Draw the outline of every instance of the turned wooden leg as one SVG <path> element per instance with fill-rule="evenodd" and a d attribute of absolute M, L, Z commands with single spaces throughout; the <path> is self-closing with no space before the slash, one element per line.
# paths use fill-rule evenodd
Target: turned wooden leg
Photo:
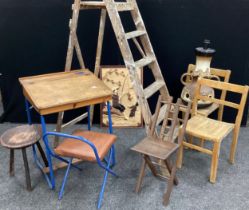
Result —
<path fill-rule="evenodd" d="M 234 164 L 235 160 L 235 156 L 237 145 L 239 131 L 235 130 L 234 129 L 233 136 L 233 137 L 230 150 L 230 163 L 233 164 Z"/>
<path fill-rule="evenodd" d="M 215 142 L 213 146 L 212 159 L 210 173 L 210 181 L 211 183 L 215 183 L 216 181 L 217 172 L 218 164 L 220 148 L 220 143 Z"/>
<path fill-rule="evenodd" d="M 10 149 L 10 155 L 9 170 L 9 176 L 14 176 L 14 149 Z"/>
<path fill-rule="evenodd" d="M 173 166 L 172 168 L 172 166 L 170 162 L 171 161 L 166 160 L 164 161 L 167 168 L 170 174 L 171 174 Z M 174 178 L 174 184 L 177 185 L 178 185 L 179 182 L 176 176 Z"/>
<path fill-rule="evenodd" d="M 36 144 L 40 153 L 44 163 L 47 168 L 48 166 L 48 162 L 45 154 L 42 148 L 40 142 L 39 144 L 39 140 Z"/>
<path fill-rule="evenodd" d="M 144 157 L 142 160 L 141 169 L 140 167 L 140 172 L 137 182 L 135 190 L 136 194 L 137 193 L 140 191 L 142 182 L 144 177 L 146 167 L 146 163 Z"/>
<path fill-rule="evenodd" d="M 177 168 L 181 169 L 180 168 L 182 167 L 183 155 L 184 145 L 183 147 L 183 142 L 182 142 L 178 150 L 177 155 Z"/>
<path fill-rule="evenodd" d="M 149 167 L 151 171 L 154 176 L 157 176 L 157 172 L 155 167 L 151 161 L 150 157 L 146 155 L 144 157 L 145 161 Z"/>
<path fill-rule="evenodd" d="M 172 169 L 170 179 L 169 178 L 168 183 L 167 190 L 163 197 L 163 205 L 167 206 L 169 202 L 170 196 L 173 188 L 173 184 L 176 171 L 176 166 L 174 165 Z"/>
<path fill-rule="evenodd" d="M 30 191 L 32 190 L 31 186 L 31 182 L 28 163 L 26 152 L 26 148 L 22 148 L 23 162 L 24 160 L 25 174 L 26 180 L 27 190 Z"/>

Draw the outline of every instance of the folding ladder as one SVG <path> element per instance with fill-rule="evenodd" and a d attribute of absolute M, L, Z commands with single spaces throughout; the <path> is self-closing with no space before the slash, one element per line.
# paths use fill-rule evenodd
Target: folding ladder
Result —
<path fill-rule="evenodd" d="M 98 77 L 100 65 L 106 16 L 108 14 L 121 52 L 125 65 L 129 72 L 131 81 L 134 89 L 137 96 L 139 105 L 140 105 L 147 133 L 149 132 L 149 126 L 153 116 L 149 106 L 148 99 L 159 91 L 163 100 L 166 100 L 169 96 L 168 90 L 160 69 L 142 18 L 137 5 L 136 0 L 129 0 L 118 2 L 113 0 L 93 1 L 88 1 L 74 0 L 74 4 L 72 6 L 73 14 L 69 24 L 70 30 L 69 42 L 65 67 L 65 71 L 70 71 L 71 67 L 74 50 L 74 48 L 81 68 L 85 68 L 85 67 L 76 32 L 77 31 L 78 19 L 80 10 L 89 9 L 101 9 L 100 23 L 96 55 L 95 68 L 94 72 Z M 137 73 L 137 69 L 147 67 L 151 70 L 154 77 L 154 82 L 144 89 Z M 125 31 L 120 18 L 120 13 L 125 11 L 130 13 L 136 29 L 134 31 L 126 32 Z M 64 127 L 75 123 L 88 116 L 86 113 L 71 121 L 63 125 L 62 126 L 63 113 L 60 113 L 58 117 L 57 126 L 57 131 L 60 131 Z M 133 41 L 138 51 L 141 55 L 141 59 L 137 60 L 134 59 L 130 45 L 129 40 Z M 161 108 L 157 124 L 159 124 L 163 119 L 164 114 L 166 110 L 166 105 Z"/>

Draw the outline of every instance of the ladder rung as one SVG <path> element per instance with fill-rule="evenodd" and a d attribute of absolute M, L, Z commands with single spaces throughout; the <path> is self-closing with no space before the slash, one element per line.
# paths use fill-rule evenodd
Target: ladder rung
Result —
<path fill-rule="evenodd" d="M 134 31 L 126 33 L 126 39 L 129 39 L 141 36 L 145 34 L 146 34 L 146 32 L 141 30 L 136 30 L 138 31 Z"/>
<path fill-rule="evenodd" d="M 106 7 L 105 4 L 105 2 L 99 1 L 81 1 L 80 4 L 80 9 L 102 9 Z"/>
<path fill-rule="evenodd" d="M 159 166 L 163 168 L 166 168 L 166 166 L 154 161 L 151 161 L 153 165 Z"/>
<path fill-rule="evenodd" d="M 156 60 L 152 57 L 146 57 L 144 58 L 143 58 L 135 62 L 135 66 L 136 68 L 140 68 L 148 65 L 154 61 Z"/>
<path fill-rule="evenodd" d="M 149 97 L 150 97 L 159 90 L 161 89 L 159 88 L 161 88 L 166 84 L 162 81 L 156 81 L 154 82 L 146 88 L 144 90 L 144 95 L 147 100 Z"/>
<path fill-rule="evenodd" d="M 134 9 L 134 6 L 130 3 L 116 3 L 116 7 L 119 12 L 126 11 L 130 11 Z"/>

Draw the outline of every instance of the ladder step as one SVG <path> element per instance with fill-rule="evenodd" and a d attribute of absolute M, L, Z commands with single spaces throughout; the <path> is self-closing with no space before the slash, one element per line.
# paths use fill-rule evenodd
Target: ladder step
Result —
<path fill-rule="evenodd" d="M 144 90 L 144 95 L 147 100 L 149 97 L 150 97 L 164 86 L 166 84 L 162 81 L 156 81 L 154 82 L 146 88 Z"/>
<path fill-rule="evenodd" d="M 129 3 L 116 3 L 116 8 L 118 12 L 126 11 L 130 11 L 135 9 L 134 8 L 133 4 Z"/>
<path fill-rule="evenodd" d="M 146 34 L 146 32 L 141 30 L 136 30 L 138 31 L 134 31 L 126 33 L 126 39 L 129 39 L 141 36 L 145 34 Z"/>
<path fill-rule="evenodd" d="M 140 68 L 148 65 L 154 61 L 156 60 L 152 57 L 146 57 L 144 58 L 143 58 L 135 62 L 135 66 L 136 68 Z"/>
<path fill-rule="evenodd" d="M 105 6 L 105 2 L 99 1 L 81 1 L 80 4 L 80 9 L 103 9 L 107 6 Z"/>
<path fill-rule="evenodd" d="M 106 7 L 106 6 L 105 2 L 101 1 L 81 1 L 80 4 L 80 9 L 105 9 Z M 121 12 L 124 11 L 130 11 L 134 9 L 134 6 L 130 3 L 115 3 L 117 11 Z"/>

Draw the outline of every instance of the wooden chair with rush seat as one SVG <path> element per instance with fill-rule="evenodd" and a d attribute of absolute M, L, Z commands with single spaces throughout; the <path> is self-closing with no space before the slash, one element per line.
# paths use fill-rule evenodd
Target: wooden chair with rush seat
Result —
<path fill-rule="evenodd" d="M 142 140 L 136 145 L 130 149 L 139 153 L 143 156 L 142 163 L 135 191 L 137 194 L 140 190 L 145 172 L 146 166 L 148 166 L 155 177 L 164 178 L 169 178 L 167 189 L 163 196 L 163 205 L 168 205 L 170 196 L 173 186 L 173 184 L 177 185 L 178 181 L 175 175 L 176 171 L 176 163 L 172 164 L 170 160 L 173 154 L 177 152 L 183 138 L 186 126 L 187 121 L 189 117 L 190 107 L 190 103 L 187 107 L 181 104 L 181 100 L 179 98 L 176 104 L 172 103 L 172 97 L 170 97 L 168 101 L 162 101 L 162 97 L 159 96 L 154 117 L 151 121 L 150 126 L 150 131 L 148 136 Z M 166 104 L 167 106 L 165 113 L 160 130 L 157 125 L 160 107 Z M 165 177 L 160 174 L 156 168 L 156 166 L 164 167 L 157 161 L 162 161 L 166 169 L 168 170 L 170 177 Z M 179 117 L 181 113 L 184 118 Z M 178 141 L 176 142 L 177 137 L 178 137 Z M 179 112 L 184 112 L 184 114 Z"/>
<path fill-rule="evenodd" d="M 195 137 L 209 141 L 213 143 L 213 149 L 211 150 L 204 148 L 189 142 L 183 141 L 179 151 L 180 151 L 177 165 L 179 169 L 182 166 L 183 150 L 184 147 L 190 148 L 208 154 L 212 156 L 210 175 L 210 182 L 215 183 L 217 174 L 218 160 L 219 159 L 220 147 L 223 139 L 233 130 L 233 136 L 230 153 L 230 162 L 234 163 L 236 149 L 239 133 L 241 122 L 246 101 L 248 93 L 248 86 L 244 86 L 223 82 L 206 79 L 199 79 L 198 81 L 192 108 L 192 116 L 187 125 L 186 130 L 186 134 Z M 219 106 L 226 106 L 237 110 L 236 118 L 234 123 L 228 123 L 223 121 L 212 119 L 206 116 L 200 115 L 197 110 L 197 100 L 203 100 L 210 101 L 214 103 L 219 104 Z M 208 86 L 217 90 L 231 92 L 240 95 L 240 103 L 231 102 L 226 99 L 209 98 L 200 94 L 200 87 L 203 85 Z"/>

